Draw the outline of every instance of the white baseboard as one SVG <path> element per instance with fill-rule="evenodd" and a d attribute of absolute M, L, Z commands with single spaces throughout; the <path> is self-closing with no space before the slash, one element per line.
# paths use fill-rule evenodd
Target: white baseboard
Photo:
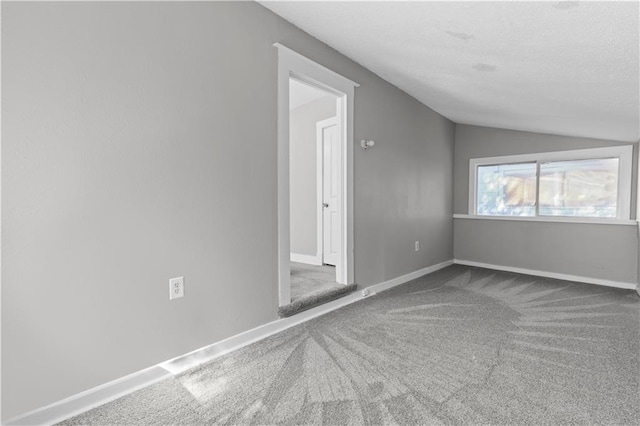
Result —
<path fill-rule="evenodd" d="M 529 269 L 491 264 L 465 260 L 455 259 L 454 262 L 456 264 L 479 267 L 489 269 L 525 274 L 530 275 L 564 280 L 611 287 L 634 290 L 638 291 L 638 285 L 634 283 L 616 281 L 559 273 Z"/>
<path fill-rule="evenodd" d="M 410 281 L 420 277 L 427 274 L 431 273 L 444 268 L 453 264 L 454 262 L 453 260 L 449 260 L 444 262 L 424 268 L 402 276 L 377 284 L 368 287 L 365 289 L 372 293 L 383 291 L 388 289 Z"/>
<path fill-rule="evenodd" d="M 317 256 L 293 253 L 290 254 L 290 261 L 295 262 L 313 265 L 320 266 L 322 265 L 322 256 Z"/>
<path fill-rule="evenodd" d="M 322 305 L 276 321 L 262 325 L 229 338 L 173 359 L 158 365 L 175 375 L 192 368 L 277 333 L 342 307 L 374 295 L 378 292 L 400 285 L 419 277 L 438 270 L 453 264 L 453 259 L 402 276 L 382 283 L 372 285 L 350 294 Z M 366 295 L 362 295 L 366 289 Z"/>
<path fill-rule="evenodd" d="M 303 312 L 265 324 L 151 367 L 96 387 L 8 420 L 5 425 L 49 425 L 62 421 L 162 380 L 173 376 L 270 336 L 327 313 L 407 282 L 419 277 L 446 267 L 454 263 L 452 259 L 387 281 L 369 286 L 341 298 Z"/>
<path fill-rule="evenodd" d="M 67 419 L 109 402 L 172 376 L 170 372 L 157 365 L 106 383 L 51 404 L 12 418 L 2 424 L 8 425 L 51 425 Z"/>

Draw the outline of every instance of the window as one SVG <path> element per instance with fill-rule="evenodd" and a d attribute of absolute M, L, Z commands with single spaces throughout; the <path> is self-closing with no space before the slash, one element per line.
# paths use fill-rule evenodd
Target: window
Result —
<path fill-rule="evenodd" d="M 547 162 L 540 164 L 540 171 L 539 214 L 543 216 L 569 216 L 592 217 L 604 217 L 617 218 L 617 213 L 619 158 L 609 158 L 607 159 L 599 159 Z"/>
<path fill-rule="evenodd" d="M 561 217 L 630 219 L 631 169 L 632 145 L 602 148 L 477 159 L 470 160 L 470 214 L 482 216 Z"/>
<path fill-rule="evenodd" d="M 507 164 L 480 166 L 477 169 L 477 214 L 484 215 L 535 216 L 536 186 L 536 163 L 520 163 L 518 164 Z"/>

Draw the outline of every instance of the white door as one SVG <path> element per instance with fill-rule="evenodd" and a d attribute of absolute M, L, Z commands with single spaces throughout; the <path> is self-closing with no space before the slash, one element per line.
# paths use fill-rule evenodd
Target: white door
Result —
<path fill-rule="evenodd" d="M 338 134 L 338 128 L 336 120 L 331 121 L 327 120 L 326 125 L 322 127 L 322 170 L 323 242 L 323 264 L 336 265 L 340 262 L 340 249 L 341 223 L 339 199 L 340 159 L 341 152 Z"/>

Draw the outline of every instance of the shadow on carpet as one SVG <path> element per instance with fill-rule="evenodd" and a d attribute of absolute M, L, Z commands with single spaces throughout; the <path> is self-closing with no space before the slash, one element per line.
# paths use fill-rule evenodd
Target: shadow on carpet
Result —
<path fill-rule="evenodd" d="M 356 290 L 357 286 L 356 283 L 337 287 L 326 290 L 311 293 L 298 299 L 294 300 L 290 304 L 280 307 L 278 311 L 280 317 L 287 317 L 323 304 L 330 301 L 337 299 L 351 293 Z"/>

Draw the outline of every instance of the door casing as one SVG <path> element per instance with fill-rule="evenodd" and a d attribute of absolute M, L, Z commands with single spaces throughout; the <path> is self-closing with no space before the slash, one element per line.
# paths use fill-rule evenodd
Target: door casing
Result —
<path fill-rule="evenodd" d="M 354 236 L 353 199 L 353 153 L 354 149 L 353 128 L 354 92 L 358 84 L 311 60 L 279 43 L 275 43 L 278 53 L 278 176 L 278 272 L 279 306 L 290 304 L 290 230 L 289 167 L 289 79 L 293 78 L 310 85 L 324 90 L 337 96 L 337 118 L 342 150 L 340 185 L 340 206 L 342 217 L 340 253 L 341 261 L 336 268 L 336 279 L 339 284 L 354 284 Z"/>

